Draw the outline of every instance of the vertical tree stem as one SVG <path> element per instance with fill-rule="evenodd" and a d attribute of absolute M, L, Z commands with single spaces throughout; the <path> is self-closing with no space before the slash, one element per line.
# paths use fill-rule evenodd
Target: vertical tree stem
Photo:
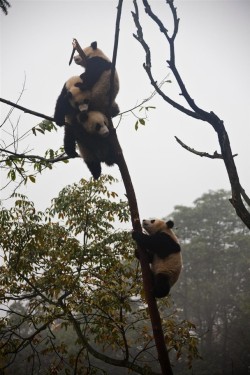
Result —
<path fill-rule="evenodd" d="M 161 323 L 161 320 L 156 301 L 152 292 L 152 284 L 150 268 L 145 251 L 143 248 L 138 247 L 138 250 L 142 273 L 144 291 L 149 313 L 159 361 L 163 375 L 171 375 L 173 374 L 169 358 Z M 113 131 L 111 137 L 111 143 L 117 158 L 117 162 L 122 178 L 126 192 L 130 210 L 132 225 L 133 229 L 137 231 L 142 231 L 136 197 L 128 168 L 121 149 L 116 132 L 112 124 Z M 112 64 L 110 86 L 110 97 L 109 108 L 111 108 L 112 100 L 112 93 L 113 89 L 116 59 L 118 46 L 121 12 L 123 0 L 119 0 L 117 10 L 118 8 L 117 14 L 115 36 Z"/>

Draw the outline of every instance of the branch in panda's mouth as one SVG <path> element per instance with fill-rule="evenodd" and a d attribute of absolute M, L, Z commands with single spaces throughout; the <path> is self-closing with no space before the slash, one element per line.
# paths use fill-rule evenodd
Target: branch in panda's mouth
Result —
<path fill-rule="evenodd" d="M 70 66 L 73 60 L 74 54 L 76 50 L 74 46 L 73 47 L 71 55 L 69 62 L 69 64 Z"/>

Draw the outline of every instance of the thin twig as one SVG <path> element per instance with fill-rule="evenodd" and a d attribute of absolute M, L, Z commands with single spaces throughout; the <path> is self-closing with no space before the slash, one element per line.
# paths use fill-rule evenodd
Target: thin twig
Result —
<path fill-rule="evenodd" d="M 22 87 L 21 92 L 15 104 L 17 104 L 21 98 L 25 89 L 26 79 L 26 74 L 24 77 L 24 81 Z M 13 105 L 11 109 L 10 109 L 3 122 L 0 126 L 1 128 L 9 118 L 14 109 Z"/>

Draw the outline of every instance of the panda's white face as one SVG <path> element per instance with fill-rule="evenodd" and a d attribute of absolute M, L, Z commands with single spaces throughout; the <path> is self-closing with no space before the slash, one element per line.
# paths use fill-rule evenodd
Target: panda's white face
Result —
<path fill-rule="evenodd" d="M 168 234 L 174 241 L 178 243 L 178 240 L 175 234 L 171 228 L 175 225 L 174 224 L 172 221 L 166 221 L 158 219 L 151 219 L 145 220 L 145 218 L 142 222 L 142 226 L 146 231 L 149 235 L 155 234 L 155 233 L 159 232 L 163 232 Z"/>
<path fill-rule="evenodd" d="M 106 116 L 100 112 L 96 111 L 91 111 L 87 113 L 85 121 L 81 121 L 83 128 L 90 134 L 95 136 L 106 137 L 109 135 L 108 120 Z"/>
<path fill-rule="evenodd" d="M 165 221 L 157 219 L 153 219 L 149 220 L 144 219 L 142 222 L 142 225 L 145 230 L 146 230 L 148 234 L 153 234 L 159 231 L 161 231 L 168 228 Z"/>

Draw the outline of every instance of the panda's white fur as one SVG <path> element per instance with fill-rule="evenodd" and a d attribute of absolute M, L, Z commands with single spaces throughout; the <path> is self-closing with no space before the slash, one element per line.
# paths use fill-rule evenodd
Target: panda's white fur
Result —
<path fill-rule="evenodd" d="M 174 223 L 170 220 L 166 222 L 164 220 L 156 219 L 150 219 L 148 220 L 143 220 L 142 225 L 147 234 L 137 232 L 133 232 L 132 236 L 137 242 L 141 246 L 146 250 L 149 257 L 149 261 L 151 264 L 151 268 L 153 279 L 153 292 L 155 297 L 162 298 L 169 294 L 170 289 L 177 281 L 181 272 L 182 266 L 182 260 L 180 244 L 173 230 Z"/>
<path fill-rule="evenodd" d="M 90 111 L 88 112 L 83 112 L 79 114 L 74 118 L 70 118 L 66 126 L 65 124 L 65 136 L 64 143 L 65 151 L 68 155 L 73 157 L 78 156 L 75 149 L 75 144 L 76 142 L 81 155 L 84 160 L 94 179 L 99 179 L 101 172 L 101 162 L 105 162 L 109 166 L 113 165 L 116 161 L 115 155 L 112 144 L 110 141 L 110 127 L 108 119 L 103 113 L 96 111 Z"/>

